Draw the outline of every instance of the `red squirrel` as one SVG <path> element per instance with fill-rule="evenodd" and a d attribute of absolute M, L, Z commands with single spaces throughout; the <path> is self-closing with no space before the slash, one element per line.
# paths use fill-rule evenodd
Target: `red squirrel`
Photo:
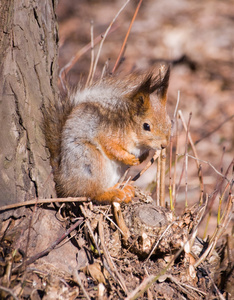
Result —
<path fill-rule="evenodd" d="M 134 194 L 134 188 L 130 183 L 120 189 L 118 182 L 128 167 L 139 164 L 150 149 L 158 150 L 166 147 L 170 136 L 171 122 L 166 110 L 167 92 L 170 74 L 170 68 L 161 68 L 157 77 L 152 71 L 145 74 L 131 74 L 121 79 L 111 77 L 103 80 L 86 88 L 81 88 L 69 95 L 67 99 L 47 108 L 45 115 L 45 131 L 46 143 L 50 151 L 56 189 L 59 197 L 72 197 L 85 196 L 100 203 L 123 202 L 130 202 Z"/>

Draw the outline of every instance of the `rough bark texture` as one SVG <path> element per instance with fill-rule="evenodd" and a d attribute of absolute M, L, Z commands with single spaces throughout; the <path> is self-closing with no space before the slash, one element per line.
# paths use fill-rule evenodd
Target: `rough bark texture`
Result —
<path fill-rule="evenodd" d="M 49 161 L 49 153 L 45 146 L 45 142 L 42 128 L 42 108 L 49 101 L 54 101 L 57 97 L 57 32 L 55 12 L 55 0 L 1 0 L 0 7 L 0 101 L 0 206 L 23 201 L 36 197 L 47 198 L 55 195 L 53 178 Z"/>

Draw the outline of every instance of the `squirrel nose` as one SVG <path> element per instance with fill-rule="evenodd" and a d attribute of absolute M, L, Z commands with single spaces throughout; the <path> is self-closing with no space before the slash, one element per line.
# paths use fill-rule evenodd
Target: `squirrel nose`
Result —
<path fill-rule="evenodd" d="M 161 143 L 161 149 L 165 149 L 167 146 L 167 142 L 165 141 Z"/>

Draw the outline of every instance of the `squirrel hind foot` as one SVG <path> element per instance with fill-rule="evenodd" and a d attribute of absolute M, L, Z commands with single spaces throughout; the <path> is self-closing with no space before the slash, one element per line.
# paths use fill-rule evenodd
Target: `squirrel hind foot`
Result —
<path fill-rule="evenodd" d="M 121 203 L 122 202 L 129 203 L 135 195 L 135 189 L 132 185 L 128 184 L 124 185 L 123 188 L 121 188 L 119 183 L 117 183 L 117 184 L 107 190 L 107 191 L 102 194 L 95 197 L 95 199 L 97 202 L 98 203 L 108 203 L 117 202 Z"/>

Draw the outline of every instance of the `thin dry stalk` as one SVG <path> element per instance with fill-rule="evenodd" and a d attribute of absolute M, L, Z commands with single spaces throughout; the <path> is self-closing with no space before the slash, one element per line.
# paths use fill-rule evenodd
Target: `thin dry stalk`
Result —
<path fill-rule="evenodd" d="M 144 172 L 145 174 L 145 170 L 146 172 L 148 168 L 153 164 L 155 160 L 159 158 L 161 153 L 161 150 L 157 150 L 154 155 L 144 168 L 132 179 L 131 183 L 137 180 L 138 178 L 139 180 L 140 175 L 141 177 Z"/>
<path fill-rule="evenodd" d="M 201 186 L 202 187 L 204 188 L 204 185 L 202 173 L 202 166 L 200 163 L 198 171 L 198 177 L 200 178 Z M 200 205 L 202 205 L 204 196 L 204 191 L 203 189 L 201 190 L 200 188 Z"/>
<path fill-rule="evenodd" d="M 176 259 L 177 259 L 184 249 L 190 247 L 190 239 L 188 239 L 185 243 L 183 247 L 181 247 L 170 261 L 166 267 L 157 275 L 156 276 L 152 275 L 147 278 L 124 300 L 133 300 L 139 298 L 143 293 L 147 291 L 148 287 L 149 289 L 151 285 L 162 277 L 164 278 L 167 271 L 172 265 Z M 194 236 L 196 234 L 198 226 L 201 222 L 202 221 L 206 206 L 204 206 L 201 210 L 200 214 L 198 216 L 199 221 L 198 219 L 196 226 L 193 229 L 191 235 L 192 236 Z"/>
<path fill-rule="evenodd" d="M 224 212 L 222 216 L 221 217 L 220 221 L 221 223 L 226 214 L 227 209 L 229 205 L 228 201 L 227 200 L 227 204 L 224 210 L 223 209 Z M 233 198 L 232 190 L 234 182 L 233 180 L 230 186 L 229 194 L 228 198 L 232 197 Z"/>
<path fill-rule="evenodd" d="M 223 201 L 225 193 L 226 195 L 227 190 L 230 185 L 230 183 L 228 182 L 224 190 L 224 191 L 220 197 L 219 202 L 217 217 L 217 225 L 219 225 L 221 221 L 221 208 Z M 223 218 L 225 214 L 225 210 L 222 216 L 222 218 Z M 230 188 L 230 192 L 231 194 L 231 190 Z"/>
<path fill-rule="evenodd" d="M 176 125 L 175 134 L 176 138 L 175 145 L 176 143 L 175 148 L 175 156 L 174 171 L 173 178 L 172 193 L 173 203 L 173 207 L 175 207 L 176 201 L 176 180 L 177 170 L 178 154 L 179 156 L 178 151 L 179 146 L 178 131 L 178 120 L 179 116 L 177 113 L 177 116 L 175 120 L 176 120 Z"/>
<path fill-rule="evenodd" d="M 12 296 L 14 300 L 19 300 L 19 298 L 14 294 L 12 290 L 3 286 L 0 286 L 0 290 L 1 290 Z"/>
<path fill-rule="evenodd" d="M 119 226 L 118 228 L 118 226 L 110 217 L 106 215 L 106 213 L 98 209 L 97 209 L 99 213 L 101 213 L 109 222 L 113 224 L 116 228 L 117 229 L 120 231 L 121 235 L 125 235 L 124 234 L 121 229 Z"/>
<path fill-rule="evenodd" d="M 37 205 L 40 204 L 59 203 L 66 202 L 87 202 L 89 198 L 85 197 L 68 197 L 66 198 L 57 198 L 39 199 L 34 199 L 27 201 L 13 204 L 0 207 L 0 211 L 2 211 L 17 208 L 24 206 L 29 206 L 37 204 Z"/>
<path fill-rule="evenodd" d="M 211 238 L 211 242 L 214 238 L 217 240 L 220 238 L 224 231 L 226 229 L 229 222 L 231 218 L 232 217 L 231 212 L 233 205 L 233 199 L 234 199 L 232 194 L 230 192 L 230 195 L 229 195 L 226 209 L 222 217 L 222 222 L 219 224 L 217 224 L 217 235 Z"/>
<path fill-rule="evenodd" d="M 86 299 L 91 300 L 91 299 L 88 294 L 79 276 L 78 271 L 79 270 L 74 269 L 73 272 L 73 278 L 74 282 L 76 282 L 80 287 L 83 292 L 84 295 Z"/>
<path fill-rule="evenodd" d="M 189 292 L 188 289 L 190 289 L 199 293 L 205 296 L 207 295 L 206 293 L 201 290 L 199 290 L 199 289 L 192 286 L 188 284 L 186 284 L 182 282 L 177 280 L 174 276 L 170 275 L 166 277 L 169 279 L 173 282 L 186 294 L 188 294 L 194 298 L 194 295 Z"/>
<path fill-rule="evenodd" d="M 91 43 L 86 44 L 83 48 L 78 51 L 77 52 L 66 65 L 62 68 L 61 69 L 59 73 L 59 78 L 62 86 L 65 91 L 66 89 L 64 82 L 65 74 L 67 74 L 74 65 L 80 58 L 81 57 L 91 48 Z M 94 44 L 97 44 L 101 39 L 101 35 L 94 39 Z"/>
<path fill-rule="evenodd" d="M 86 83 L 85 87 L 89 86 L 90 79 L 93 71 L 94 63 L 94 42 L 93 27 L 93 21 L 91 21 L 90 32 L 91 42 L 90 40 L 91 46 L 91 56 L 90 67 L 89 72 Z"/>
<path fill-rule="evenodd" d="M 217 287 L 212 277 L 210 276 L 209 271 L 206 267 L 205 269 L 207 274 L 209 278 L 209 280 L 210 280 L 218 295 L 220 300 L 226 300 L 227 298 L 222 295 L 220 291 Z"/>
<path fill-rule="evenodd" d="M 103 78 L 104 78 L 106 73 L 107 73 L 107 70 L 109 66 L 109 63 L 110 59 L 108 59 L 105 63 L 103 67 L 102 72 L 100 77 L 99 82 L 101 82 Z"/>
<path fill-rule="evenodd" d="M 210 162 L 200 159 L 189 154 L 188 155 L 189 157 L 194 159 L 194 160 L 202 162 L 208 165 L 220 176 L 224 179 L 228 181 L 229 183 L 230 181 L 227 177 L 227 175 L 224 175 L 215 168 Z M 215 189 L 216 190 L 218 188 L 218 184 L 217 182 Z"/>
<path fill-rule="evenodd" d="M 188 248 L 188 246 L 190 242 L 190 240 L 187 240 L 184 245 L 184 246 L 180 248 L 174 256 L 163 270 L 161 270 L 159 274 L 155 276 L 156 275 L 151 275 L 143 280 L 143 282 L 132 292 L 131 293 L 125 300 L 133 300 L 139 298 L 143 293 L 147 291 L 147 290 L 152 284 L 161 278 L 165 279 L 165 275 L 167 271 L 172 265 L 174 262 L 180 255 L 185 248 Z M 195 235 L 198 226 L 201 222 L 202 221 L 202 217 L 205 211 L 205 206 L 202 208 L 201 209 L 200 213 L 198 216 L 197 224 L 192 231 L 191 236 Z M 196 291 L 203 293 L 202 291 L 198 290 Z M 168 277 L 167 275 L 166 278 Z"/>
<path fill-rule="evenodd" d="M 171 226 L 174 225 L 175 222 L 171 222 L 173 223 L 170 223 L 160 236 L 157 240 L 157 241 L 149 254 L 145 261 L 145 263 L 147 262 L 152 255 L 155 250 L 160 242 L 161 240 L 169 229 L 170 229 Z"/>
<path fill-rule="evenodd" d="M 96 249 L 105 269 L 106 269 L 113 279 L 115 279 L 115 278 L 112 272 L 109 267 L 104 260 L 101 252 L 97 242 L 93 231 L 87 214 L 85 209 L 81 204 L 80 208 L 85 218 L 86 218 L 85 223 L 88 229 L 90 235 L 89 235 L 91 240 L 95 246 Z"/>
<path fill-rule="evenodd" d="M 49 254 L 58 244 L 62 241 L 74 230 L 83 222 L 83 218 L 81 219 L 80 219 L 67 230 L 66 231 L 65 233 L 51 244 L 51 246 L 33 256 L 27 260 L 26 259 L 25 263 L 18 266 L 13 269 L 12 272 L 18 271 L 21 268 L 25 266 L 27 266 L 33 263 L 38 259 L 44 256 Z"/>
<path fill-rule="evenodd" d="M 112 26 L 120 14 L 124 9 L 126 6 L 130 1 L 131 0 L 127 0 L 117 13 L 109 25 L 107 29 L 102 37 L 99 48 L 97 54 L 94 64 L 93 70 L 90 81 L 90 84 L 92 84 L 96 70 L 97 65 L 99 60 L 100 55 L 103 45 L 104 42 L 108 34 L 111 29 Z"/>
<path fill-rule="evenodd" d="M 132 19 L 130 24 L 126 35 L 123 43 L 119 54 L 115 64 L 112 70 L 112 74 L 114 73 L 118 66 L 122 56 L 124 52 L 125 46 L 126 48 L 126 43 L 128 39 L 132 26 L 135 20 L 137 15 L 142 2 L 142 0 L 140 0 L 138 4 Z"/>
<path fill-rule="evenodd" d="M 150 286 L 158 279 L 157 277 L 156 279 L 154 275 L 150 275 L 150 276 L 145 278 L 142 282 L 135 290 L 131 292 L 129 296 L 124 299 L 127 300 L 134 300 L 140 297 L 143 293 L 147 291 Z"/>
<path fill-rule="evenodd" d="M 178 110 L 180 99 L 180 90 L 178 90 L 177 99 L 176 106 L 174 111 L 173 120 L 176 120 L 177 116 Z"/>
<path fill-rule="evenodd" d="M 194 266 L 196 268 L 206 259 L 214 243 L 213 241 L 211 244 L 210 242 L 210 244 L 206 250 L 195 263 Z"/>
<path fill-rule="evenodd" d="M 103 217 L 102 214 L 98 223 L 99 236 L 103 251 L 104 255 L 109 266 L 111 270 L 116 276 L 121 287 L 127 295 L 129 293 L 124 281 L 122 277 L 119 273 L 107 249 L 104 238 L 103 225 Z"/>
<path fill-rule="evenodd" d="M 183 114 L 181 110 L 179 110 L 178 113 L 182 122 L 184 128 L 187 133 L 188 131 L 188 136 L 189 142 L 190 144 L 195 157 L 197 158 L 196 164 L 197 164 L 198 173 L 200 185 L 200 193 L 201 191 L 200 199 L 202 195 L 203 197 L 204 188 L 203 181 L 202 170 L 200 166 L 198 157 L 197 152 L 195 147 L 191 136 L 186 125 L 185 120 Z"/>
<path fill-rule="evenodd" d="M 194 265 L 195 268 L 199 266 L 206 258 L 211 256 L 219 238 L 220 238 L 224 231 L 227 227 L 231 219 L 231 211 L 233 204 L 233 198 L 230 194 L 230 196 L 228 200 L 228 205 L 227 209 L 225 213 L 225 217 L 223 221 L 220 225 L 216 227 L 215 231 L 211 239 L 208 247 L 206 250 L 196 262 Z"/>
<path fill-rule="evenodd" d="M 156 181 L 156 205 L 159 206 L 160 206 L 160 179 L 161 175 L 160 177 L 161 171 L 161 154 L 158 158 L 157 162 L 157 166 Z"/>
<path fill-rule="evenodd" d="M 234 163 L 234 158 L 228 167 L 224 175 L 221 173 L 217 171 L 220 176 L 222 176 L 221 181 L 220 179 L 217 183 L 214 191 L 211 198 L 210 199 L 206 214 L 205 213 L 204 218 L 208 212 L 210 212 L 217 195 L 221 191 L 224 180 L 227 180 L 227 182 L 231 182 L 230 181 L 227 177 L 231 168 L 233 167 Z M 212 166 L 209 162 L 208 164 L 211 166 Z M 212 168 L 216 170 L 214 167 Z"/>
<path fill-rule="evenodd" d="M 66 85 L 65 87 L 64 80 L 65 76 L 75 64 L 85 53 L 91 49 L 91 42 L 90 42 L 77 52 L 70 60 L 59 72 L 59 78 L 62 86 L 65 91 L 66 89 Z M 93 47 L 102 40 L 103 36 L 103 34 L 100 35 L 94 39 L 93 43 Z M 118 27 L 119 26 L 113 26 L 109 31 L 107 35 L 115 31 Z"/>
<path fill-rule="evenodd" d="M 178 129 L 177 122 L 177 112 L 179 104 L 180 98 L 180 91 L 178 91 L 177 101 L 176 106 L 174 112 L 172 123 L 171 133 L 170 140 L 170 149 L 169 168 L 169 188 L 170 206 L 171 210 L 174 211 L 173 199 L 172 178 L 172 157 L 173 151 L 174 133 L 174 129 L 175 131 L 174 125 L 176 128 L 176 137 L 177 135 L 177 127 Z M 176 172 L 176 161 L 178 160 L 175 160 L 174 172 L 174 176 Z"/>
<path fill-rule="evenodd" d="M 209 228 L 209 224 L 211 217 L 211 211 L 209 211 L 209 212 L 206 223 L 203 235 L 203 239 L 204 241 L 207 236 L 208 228 Z M 208 194 L 206 194 L 206 197 L 209 201 L 209 197 Z"/>
<path fill-rule="evenodd" d="M 173 136 L 171 135 L 170 139 L 170 143 L 169 160 L 169 191 L 170 207 L 173 212 L 174 210 L 174 208 L 172 198 L 172 160 L 173 144 Z"/>
<path fill-rule="evenodd" d="M 188 124 L 186 132 L 186 136 L 185 149 L 184 159 L 182 169 L 181 174 L 178 185 L 177 189 L 177 193 L 176 194 L 178 195 L 179 190 L 181 183 L 185 168 L 186 161 L 187 151 L 188 143 L 189 131 L 190 123 L 192 115 L 192 113 L 190 113 L 189 116 Z M 185 207 L 189 206 L 188 205 L 186 201 L 185 203 Z M 180 114 L 180 111 L 179 112 Z"/>
<path fill-rule="evenodd" d="M 130 294 L 125 300 L 134 300 L 138 298 L 143 294 L 158 280 L 163 277 L 164 278 L 167 271 L 172 265 L 174 263 L 175 259 L 179 257 L 183 250 L 183 247 L 181 247 L 174 256 L 164 269 L 160 271 L 161 272 L 157 275 L 151 275 L 143 280 L 141 284 L 133 291 Z"/>
<path fill-rule="evenodd" d="M 160 175 L 160 206 L 165 207 L 165 181 L 166 165 L 166 149 L 162 149 L 161 152 L 161 158 Z"/>
<path fill-rule="evenodd" d="M 185 131 L 188 132 L 188 136 L 189 141 L 193 151 L 195 157 L 198 158 L 197 152 L 195 147 L 191 136 L 189 132 L 188 131 L 188 128 L 185 121 L 183 114 L 181 110 L 179 110 L 178 113 L 180 118 L 182 122 L 183 128 L 184 126 Z M 199 165 L 197 160 L 197 168 L 199 168 Z"/>
<path fill-rule="evenodd" d="M 185 207 L 188 207 L 188 154 L 187 156 L 188 152 L 188 141 L 186 138 L 186 143 L 185 158 Z"/>
<path fill-rule="evenodd" d="M 123 234 L 122 237 L 124 241 L 127 241 L 130 236 L 130 232 L 124 221 L 124 219 L 121 211 L 120 204 L 116 202 L 113 202 L 113 207 L 114 215 L 116 222 L 118 226 L 121 230 Z"/>

